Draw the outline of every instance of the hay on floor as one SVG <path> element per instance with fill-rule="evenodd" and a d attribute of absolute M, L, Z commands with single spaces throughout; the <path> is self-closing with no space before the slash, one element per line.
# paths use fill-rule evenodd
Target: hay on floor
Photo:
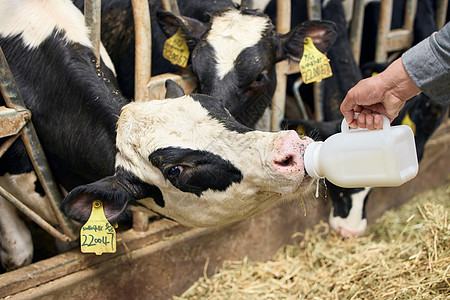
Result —
<path fill-rule="evenodd" d="M 302 234 L 303 238 L 301 244 L 283 246 L 271 261 L 260 263 L 252 263 L 247 261 L 229 262 L 214 276 L 201 278 L 180 297 L 173 299 L 450 299 L 450 224 L 449 219 L 450 197 L 450 186 L 446 185 L 436 190 L 419 195 L 397 210 L 389 211 L 368 228 L 368 232 L 364 237 L 356 239 L 344 239 L 331 232 L 327 224 L 321 223 Z"/>

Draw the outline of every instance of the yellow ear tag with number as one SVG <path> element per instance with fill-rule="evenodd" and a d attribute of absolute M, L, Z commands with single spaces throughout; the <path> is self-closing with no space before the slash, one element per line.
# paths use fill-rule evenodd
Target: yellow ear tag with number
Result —
<path fill-rule="evenodd" d="M 163 57 L 169 61 L 174 65 L 177 65 L 183 68 L 187 66 L 188 59 L 190 54 L 189 49 L 184 37 L 181 29 L 179 28 L 176 33 L 165 41 L 163 51 Z"/>
<path fill-rule="evenodd" d="M 303 55 L 299 64 L 301 75 L 304 83 L 319 82 L 323 79 L 327 78 L 332 76 L 332 73 L 328 58 L 315 47 L 311 38 L 307 36 L 304 40 L 304 48 Z"/>
<path fill-rule="evenodd" d="M 92 211 L 88 220 L 81 229 L 80 235 L 81 251 L 84 253 L 94 253 L 99 256 L 103 253 L 116 253 L 116 233 L 112 225 L 108 221 L 104 213 L 102 201 L 96 199 L 93 203 Z"/>

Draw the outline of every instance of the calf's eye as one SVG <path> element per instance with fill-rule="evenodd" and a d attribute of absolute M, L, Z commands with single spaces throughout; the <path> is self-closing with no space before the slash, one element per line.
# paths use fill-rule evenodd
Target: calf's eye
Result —
<path fill-rule="evenodd" d="M 170 168 L 167 174 L 168 177 L 171 178 L 175 178 L 179 176 L 182 172 L 183 171 L 183 167 L 181 166 L 174 166 Z"/>
<path fill-rule="evenodd" d="M 268 76 L 267 74 L 268 74 L 267 70 L 262 71 L 257 77 L 256 76 L 255 82 L 260 83 L 261 83 L 266 80 Z"/>

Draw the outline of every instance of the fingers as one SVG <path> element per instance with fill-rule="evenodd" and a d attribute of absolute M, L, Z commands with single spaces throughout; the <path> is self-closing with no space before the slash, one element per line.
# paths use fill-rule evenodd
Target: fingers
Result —
<path fill-rule="evenodd" d="M 368 110 L 364 110 L 348 125 L 351 127 L 355 127 L 366 128 L 371 130 L 378 129 L 382 129 L 383 127 L 383 120 L 380 114 L 372 114 L 372 112 L 368 113 Z"/>

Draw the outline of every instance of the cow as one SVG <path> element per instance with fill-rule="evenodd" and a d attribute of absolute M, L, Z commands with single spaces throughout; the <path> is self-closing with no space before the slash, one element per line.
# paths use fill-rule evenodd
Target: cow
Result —
<path fill-rule="evenodd" d="M 336 30 L 333 23 L 325 21 L 313 21 L 300 24 L 288 33 L 283 35 L 277 33 L 269 18 L 265 15 L 252 10 L 237 10 L 231 1 L 198 1 L 183 0 L 178 2 L 181 15 L 177 16 L 172 13 L 161 11 L 160 1 L 150 1 L 152 25 L 152 75 L 180 70 L 162 58 L 163 43 L 166 38 L 172 36 L 180 29 L 184 33 L 190 52 L 191 69 L 198 79 L 198 92 L 210 95 L 223 101 L 230 112 L 241 124 L 255 128 L 269 106 L 276 87 L 275 63 L 288 58 L 299 61 L 303 50 L 303 38 L 310 35 L 320 51 L 325 52 L 335 41 Z M 102 1 L 102 40 L 116 68 L 119 86 L 126 97 L 134 97 L 134 25 L 130 0 L 115 0 L 113 1 Z M 76 0 L 76 5 L 82 9 L 82 0 Z"/>
<path fill-rule="evenodd" d="M 102 200 L 106 216 L 112 223 L 130 218 L 128 207 L 138 203 L 163 216 L 185 225 L 202 227 L 221 225 L 254 215 L 281 199 L 295 198 L 311 185 L 311 178 L 305 175 L 303 160 L 304 149 L 312 140 L 298 135 L 295 131 L 268 132 L 256 131 L 237 122 L 220 100 L 204 94 L 184 95 L 183 89 L 171 82 L 167 83 L 167 99 L 144 102 L 133 102 L 122 96 L 107 76 L 109 72 L 103 57 L 99 61 L 95 58 L 82 13 L 68 0 L 21 0 L 0 1 L 0 44 L 27 107 L 32 112 L 32 120 L 56 181 L 63 189 L 69 192 L 61 203 L 61 211 L 72 219 L 83 222 L 88 219 L 94 198 Z M 0 159 L 0 184 L 31 207 L 43 202 L 45 197 L 21 142 L 17 140 Z M 0 221 L 1 261 L 7 270 L 17 268 L 32 261 L 32 245 L 28 245 L 24 254 L 17 256 L 18 247 L 30 242 L 30 235 L 22 232 L 25 226 L 20 225 L 17 231 Z M 1 221 L 5 220 L 11 206 L 0 196 Z M 44 205 L 38 212 L 45 218 L 47 209 Z M 16 182 L 28 182 L 27 186 L 17 187 Z M 2 95 L 0 105 L 5 103 Z"/>

